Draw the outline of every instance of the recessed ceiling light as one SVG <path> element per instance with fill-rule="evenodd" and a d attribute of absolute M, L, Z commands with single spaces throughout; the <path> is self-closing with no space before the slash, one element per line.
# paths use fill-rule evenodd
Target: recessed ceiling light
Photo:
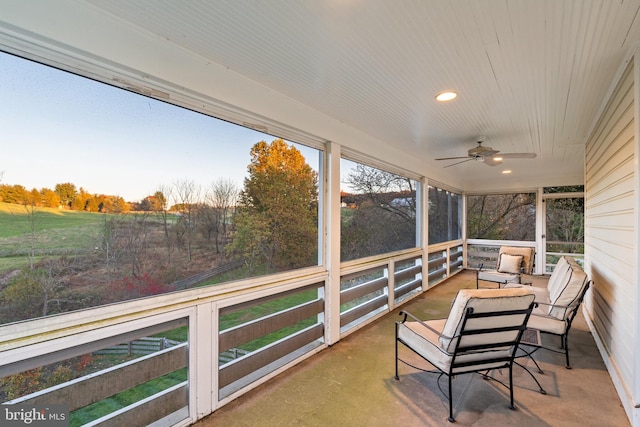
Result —
<path fill-rule="evenodd" d="M 500 173 L 505 174 L 511 174 L 512 172 L 512 170 L 504 170 Z"/>
<path fill-rule="evenodd" d="M 452 100 L 457 97 L 457 93 L 452 91 L 445 91 L 436 95 L 436 100 L 442 102 L 448 101 Z"/>

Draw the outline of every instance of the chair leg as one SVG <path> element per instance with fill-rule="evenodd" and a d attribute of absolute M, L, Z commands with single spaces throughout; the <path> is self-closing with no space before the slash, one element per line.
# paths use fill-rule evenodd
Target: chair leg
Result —
<path fill-rule="evenodd" d="M 568 334 L 564 334 L 562 337 L 563 344 L 565 353 L 566 361 L 566 369 L 572 369 L 570 365 L 569 357 L 568 338 Z"/>
<path fill-rule="evenodd" d="M 394 378 L 395 380 L 399 380 L 398 369 L 398 365 L 397 348 L 397 340 L 396 343 L 396 347 L 395 364 L 395 373 Z"/>
<path fill-rule="evenodd" d="M 395 374 L 394 378 L 395 380 L 399 380 L 398 369 L 398 327 L 396 324 L 396 330 L 395 349 Z"/>
<path fill-rule="evenodd" d="M 452 403 L 452 376 L 448 374 L 448 379 L 449 391 L 448 395 L 449 407 L 449 416 L 447 420 L 452 423 L 455 423 L 455 420 L 453 416 Z"/>
<path fill-rule="evenodd" d="M 516 409 L 514 405 L 514 401 L 513 382 L 513 377 L 512 373 L 513 369 L 513 363 L 509 365 L 509 382 L 510 400 L 510 404 L 509 409 L 514 410 Z"/>

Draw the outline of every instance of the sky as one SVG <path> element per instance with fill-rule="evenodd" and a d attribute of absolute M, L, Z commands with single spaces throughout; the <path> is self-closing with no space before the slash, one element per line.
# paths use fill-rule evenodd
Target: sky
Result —
<path fill-rule="evenodd" d="M 272 142 L 275 137 L 191 111 L 0 52 L 0 184 L 21 185 L 28 189 L 54 188 L 56 184 L 70 182 L 90 193 L 120 196 L 129 202 L 138 201 L 158 190 L 162 186 L 170 186 L 178 181 L 191 180 L 205 188 L 217 179 L 232 179 L 241 189 L 250 159 L 250 148 L 261 140 Z M 310 166 L 317 171 L 319 166 L 318 151 L 297 144 Z"/>

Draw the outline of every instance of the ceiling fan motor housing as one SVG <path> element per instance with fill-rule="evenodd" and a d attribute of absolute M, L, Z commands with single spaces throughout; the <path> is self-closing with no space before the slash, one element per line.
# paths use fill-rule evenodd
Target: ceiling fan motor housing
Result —
<path fill-rule="evenodd" d="M 492 156 L 498 153 L 500 151 L 494 150 L 490 147 L 485 147 L 480 145 L 477 147 L 473 148 L 468 151 L 469 156 L 474 157 L 485 157 Z"/>

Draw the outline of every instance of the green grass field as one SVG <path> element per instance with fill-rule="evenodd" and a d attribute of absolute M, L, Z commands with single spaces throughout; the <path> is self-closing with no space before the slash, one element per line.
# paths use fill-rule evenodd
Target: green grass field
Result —
<path fill-rule="evenodd" d="M 105 214 L 62 210 L 47 208 L 37 208 L 32 214 L 23 205 L 0 203 L 0 271 L 13 268 L 20 268 L 28 264 L 28 256 L 32 248 L 37 257 L 45 255 L 72 253 L 79 251 L 84 251 L 94 247 L 99 237 L 105 221 Z"/>
<path fill-rule="evenodd" d="M 105 224 L 119 214 L 109 214 L 67 210 L 51 208 L 36 208 L 32 214 L 25 206 L 0 202 L 0 271 L 21 268 L 29 264 L 29 255 L 32 249 L 36 259 L 49 255 L 75 254 L 90 251 L 100 246 L 105 228 Z M 134 214 L 129 215 L 120 215 L 120 218 L 134 218 Z"/>
<path fill-rule="evenodd" d="M 103 224 L 105 214 L 47 208 L 36 208 L 33 216 L 37 232 L 47 232 L 53 230 L 65 230 L 89 226 L 95 227 Z M 0 202 L 0 239 L 24 236 L 26 234 L 30 233 L 30 214 L 27 208 L 21 205 L 4 203 Z"/>

